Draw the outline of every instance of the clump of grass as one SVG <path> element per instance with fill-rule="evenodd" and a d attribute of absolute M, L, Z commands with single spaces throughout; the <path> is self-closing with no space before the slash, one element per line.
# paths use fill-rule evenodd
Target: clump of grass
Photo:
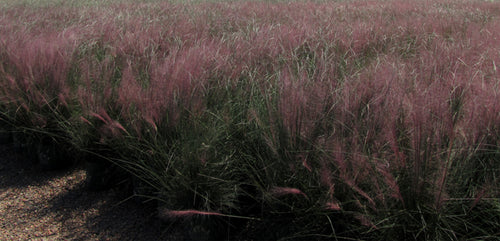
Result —
<path fill-rule="evenodd" d="M 451 240 L 496 238 L 499 227 L 497 163 L 500 143 L 497 64 L 500 60 L 495 47 L 498 31 L 496 3 L 435 1 L 427 4 L 398 1 L 380 2 L 353 1 L 336 3 L 295 2 L 291 3 L 242 2 L 177 4 L 173 3 L 124 3 L 76 8 L 64 3 L 58 8 L 47 8 L 44 17 L 39 11 L 21 6 L 6 7 L 0 20 L 0 35 L 9 37 L 0 42 L 0 118 L 12 128 L 27 133 L 34 142 L 50 139 L 71 149 L 93 154 L 98 160 L 118 166 L 131 174 L 136 196 L 156 202 L 163 217 L 169 221 L 188 221 L 215 238 L 294 239 L 366 239 Z"/>

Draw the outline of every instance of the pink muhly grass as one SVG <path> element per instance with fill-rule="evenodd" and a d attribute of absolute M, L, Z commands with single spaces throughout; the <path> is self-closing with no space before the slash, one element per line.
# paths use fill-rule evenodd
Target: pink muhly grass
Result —
<path fill-rule="evenodd" d="M 374 224 L 373 223 L 368 216 L 362 214 L 359 214 L 355 215 L 355 218 L 360 221 L 361 225 L 375 229 L 378 229 L 378 227 Z"/>
<path fill-rule="evenodd" d="M 20 105 L 20 107 L 26 111 L 26 112 L 30 112 L 31 111 L 30 108 L 26 102 L 22 101 Z"/>
<path fill-rule="evenodd" d="M 184 48 L 172 49 L 169 55 L 162 58 L 152 60 L 150 69 L 151 81 L 151 86 L 149 87 L 148 100 L 143 103 L 142 109 L 147 109 L 152 113 L 144 113 L 158 120 L 161 112 L 166 111 L 169 115 L 169 122 L 174 123 L 179 119 L 175 116 L 181 112 L 180 107 L 187 109 L 193 114 L 198 114 L 204 111 L 203 95 L 203 91 L 212 75 L 215 67 L 226 68 L 222 66 L 215 66 L 218 58 L 224 58 L 219 54 L 220 47 L 220 43 L 216 41 L 208 40 Z"/>
<path fill-rule="evenodd" d="M 335 189 L 335 183 L 333 182 L 332 173 L 332 172 L 327 162 L 323 160 L 321 163 L 320 176 L 320 183 L 325 186 L 328 187 L 328 193 L 332 199 Z"/>
<path fill-rule="evenodd" d="M 403 134 L 405 133 L 399 133 L 405 131 L 400 129 L 402 127 L 399 127 L 401 120 L 396 119 L 401 117 L 395 117 L 390 124 L 389 130 L 387 132 L 386 139 L 388 143 L 393 154 L 393 158 L 391 159 L 395 160 L 388 165 L 390 165 L 395 166 L 392 168 L 405 168 L 407 165 L 406 155 L 404 153 L 400 148 L 400 144 L 399 135 Z"/>
<path fill-rule="evenodd" d="M 346 177 L 344 179 L 344 183 L 345 183 L 352 189 L 367 200 L 371 204 L 372 208 L 376 209 L 376 205 L 374 201 L 369 195 L 368 193 L 367 193 L 357 186 L 353 180 Z"/>
<path fill-rule="evenodd" d="M 201 215 L 202 216 L 225 216 L 222 214 L 217 212 L 213 212 L 194 210 L 191 209 L 187 210 L 175 210 L 161 209 L 159 212 L 159 216 L 163 218 L 169 219 L 184 218 L 189 218 L 195 216 Z"/>
<path fill-rule="evenodd" d="M 130 61 L 127 66 L 123 71 L 119 89 L 118 90 L 118 98 L 117 102 L 127 113 L 132 105 L 141 105 L 143 100 L 142 95 L 143 90 L 135 78 Z"/>
<path fill-rule="evenodd" d="M 2 81 L 0 84 L 0 91 L 1 95 L 0 95 L 2 103 L 15 103 L 21 100 L 20 99 L 20 98 L 22 90 L 18 87 L 18 83 L 16 81 L 15 77 L 7 73 L 3 69 L 1 64 L 0 66 L 0 74 L 3 75 L 6 81 Z"/>
<path fill-rule="evenodd" d="M 333 153 L 333 160 L 336 165 L 337 168 L 339 169 L 340 175 L 345 175 L 345 172 L 346 174 L 348 168 L 348 164 L 347 164 L 344 156 L 342 144 L 341 144 L 336 141 L 333 145 L 334 150 Z"/>
<path fill-rule="evenodd" d="M 390 172 L 388 166 L 378 165 L 377 170 L 383 176 L 385 183 L 388 187 L 389 188 L 390 196 L 397 199 L 402 202 L 404 202 L 402 195 L 401 195 L 399 186 L 395 178 Z"/>
<path fill-rule="evenodd" d="M 374 206 L 374 192 L 379 196 L 386 186 L 391 197 L 403 201 L 396 173 L 406 170 L 410 174 L 412 194 L 423 194 L 428 183 L 434 184 L 437 206 L 445 199 L 451 150 L 457 145 L 470 145 L 472 149 L 492 148 L 496 145 L 500 110 L 498 87 L 500 57 L 497 50 L 500 28 L 497 21 L 480 20 L 497 14 L 491 4 L 453 3 L 451 8 L 460 8 L 456 14 L 443 14 L 443 4 L 433 4 L 428 13 L 425 6 L 401 1 L 382 3 L 375 1 L 361 1 L 353 3 L 249 3 L 207 4 L 194 7 L 186 15 L 185 6 L 162 3 L 160 8 L 143 5 L 122 5 L 122 12 L 139 10 L 154 13 L 150 16 L 125 15 L 122 20 L 100 10 L 87 16 L 60 15 L 51 9 L 49 17 L 41 18 L 39 13 L 31 11 L 26 21 L 14 21 L 14 16 L 21 15 L 10 10 L 0 21 L 0 36 L 8 36 L 9 40 L 0 41 L 3 65 L 15 67 L 0 71 L 4 77 L 1 89 L 25 110 L 36 110 L 36 103 L 42 105 L 56 95 L 61 105 L 67 106 L 71 94 L 65 81 L 70 63 L 77 63 L 81 78 L 76 94 L 83 109 L 99 121 L 103 132 L 114 136 L 127 130 L 100 108 L 117 96 L 117 103 L 123 112 L 116 118 L 134 121 L 137 117 L 157 130 L 157 125 L 165 121 L 170 125 L 176 125 L 182 107 L 195 114 L 203 111 L 203 89 L 212 87 L 207 80 L 233 83 L 248 76 L 266 87 L 269 76 L 279 75 L 280 98 L 278 110 L 284 126 L 290 133 L 291 138 L 299 137 L 316 144 L 312 131 L 325 110 L 323 101 L 328 98 L 337 104 L 330 111 L 336 115 L 329 134 L 328 160 L 321 164 L 318 181 L 333 194 L 334 188 L 333 177 L 338 178 Z M 457 86 L 463 86 L 466 99 L 460 111 L 451 114 L 449 105 L 450 93 Z M 269 190 L 273 196 L 292 195 L 307 196 L 298 188 L 276 187 Z M 192 210 L 169 211 L 171 216 L 220 215 L 215 213 Z M 71 59 L 76 46 L 84 45 L 89 42 L 89 53 L 79 59 Z M 61 26 L 77 21 L 76 27 L 59 32 L 58 28 L 43 23 L 61 19 Z M 313 172 L 313 162 L 306 153 L 298 159 L 308 172 Z M 114 70 L 122 67 L 121 83 L 117 89 L 109 84 L 115 74 Z M 301 51 L 309 55 L 307 60 L 316 65 L 310 73 L 303 69 Z M 144 67 L 150 86 L 143 88 L 139 82 L 139 72 Z M 276 149 L 278 136 L 266 138 L 269 145 Z M 94 50 L 105 51 L 105 56 L 99 60 L 92 54 Z M 340 205 L 332 201 L 326 204 L 333 210 L 340 210 Z M 32 26 L 22 26 L 19 22 L 32 22 L 38 18 L 42 19 Z M 384 166 L 371 163 L 376 158 L 387 160 Z M 22 92 L 29 94 L 29 100 L 20 100 Z M 221 12 L 220 16 L 212 17 L 213 9 Z M 133 105 L 138 113 L 126 113 Z M 253 114 L 253 121 L 262 122 L 257 115 Z M 36 84 L 45 88 L 37 93 Z M 91 125 L 90 121 L 81 116 L 82 121 Z M 119 61 L 130 61 L 125 67 Z M 485 16 L 476 16 L 478 11 Z M 43 125 L 41 117 L 37 122 Z"/>
<path fill-rule="evenodd" d="M 308 198 L 307 195 L 300 190 L 296 188 L 284 187 L 274 187 L 269 190 L 270 194 L 276 197 L 280 197 L 286 195 L 301 195 L 305 197 L 306 198 Z"/>
<path fill-rule="evenodd" d="M 473 209 L 485 196 L 491 187 L 487 186 L 483 186 L 479 192 L 476 195 L 473 202 L 472 203 L 469 209 L 469 211 Z"/>
<path fill-rule="evenodd" d="M 93 125 L 90 121 L 82 116 L 80 116 L 80 120 L 81 120 L 85 123 L 91 126 Z"/>
<path fill-rule="evenodd" d="M 71 56 L 74 46 L 65 39 L 60 37 L 59 34 L 50 32 L 40 36 L 25 36 L 30 40 L 26 40 L 16 46 L 12 51 L 13 56 L 10 59 L 18 71 L 19 77 L 30 80 L 31 84 L 36 84 L 53 89 L 58 90 L 64 87 L 67 76 Z M 47 83 L 43 82 L 45 81 L 50 81 Z"/>
<path fill-rule="evenodd" d="M 312 169 L 308 161 L 307 156 L 308 155 L 301 155 L 300 157 L 302 160 L 302 165 L 310 172 L 312 172 Z"/>
<path fill-rule="evenodd" d="M 98 115 L 98 113 L 91 112 L 90 115 L 104 122 L 104 125 L 100 128 L 101 134 L 102 134 L 107 137 L 119 137 L 121 134 L 119 130 L 127 134 L 129 134 L 127 130 L 117 121 L 113 120 L 107 113 L 104 109 L 101 108 Z"/>
<path fill-rule="evenodd" d="M 90 115 L 97 118 L 106 124 L 108 124 L 111 120 L 104 117 L 99 114 L 93 112 L 91 113 L 90 114 Z"/>
<path fill-rule="evenodd" d="M 330 201 L 325 204 L 325 208 L 328 210 L 331 210 L 338 211 L 342 209 L 340 204 L 337 202 Z"/>
<path fill-rule="evenodd" d="M 35 126 L 39 128 L 43 128 L 47 126 L 47 117 L 41 115 L 37 113 L 32 114 L 31 119 L 31 123 Z"/>
<path fill-rule="evenodd" d="M 324 111 L 325 105 L 328 101 L 329 97 L 328 89 L 324 83 L 315 82 L 305 71 L 301 71 L 295 74 L 291 67 L 287 67 L 280 73 L 278 86 L 280 87 L 278 110 L 279 117 L 282 122 L 283 126 L 288 133 L 290 140 L 294 143 L 300 139 L 306 139 L 307 141 L 314 142 L 318 140 L 318 134 L 314 132 L 315 128 L 320 118 L 325 115 Z M 311 169 L 307 167 L 307 160 L 303 158 L 305 168 Z"/>
<path fill-rule="evenodd" d="M 116 128 L 128 134 L 127 130 L 117 121 L 113 121 L 112 126 L 114 128 Z"/>
<path fill-rule="evenodd" d="M 68 104 L 66 96 L 64 93 L 60 93 L 57 95 L 58 99 L 58 104 L 59 104 L 65 107 L 68 107 Z"/>
<path fill-rule="evenodd" d="M 153 118 L 151 117 L 145 117 L 144 119 L 147 123 L 151 125 L 152 128 L 156 131 L 158 131 L 158 128 Z"/>

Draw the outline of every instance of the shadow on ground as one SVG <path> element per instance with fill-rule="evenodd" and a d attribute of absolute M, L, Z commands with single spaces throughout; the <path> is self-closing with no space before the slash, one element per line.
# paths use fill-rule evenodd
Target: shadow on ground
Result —
<path fill-rule="evenodd" d="M 122 186 L 103 191 L 89 191 L 86 186 L 86 174 L 81 165 L 58 171 L 43 171 L 24 156 L 14 151 L 13 147 L 9 145 L 0 145 L 0 209 L 5 210 L 0 213 L 0 227 L 5 233 L 0 236 L 1 240 L 23 239 L 64 240 L 185 240 L 182 233 L 162 222 L 156 216 L 156 205 L 141 204 L 129 198 L 131 194 Z"/>
<path fill-rule="evenodd" d="M 38 165 L 35 164 L 34 156 L 29 153 L 17 151 L 15 149 L 11 144 L 0 145 L 0 189 L 11 187 L 16 187 L 20 188 L 32 185 L 44 186 L 50 179 L 60 177 L 68 174 L 69 170 L 70 169 L 53 171 L 42 172 Z"/>

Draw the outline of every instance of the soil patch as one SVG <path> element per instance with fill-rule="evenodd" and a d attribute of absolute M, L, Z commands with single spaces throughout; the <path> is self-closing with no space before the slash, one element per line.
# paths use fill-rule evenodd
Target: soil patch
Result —
<path fill-rule="evenodd" d="M 11 145 L 0 145 L 0 231 L 1 229 L 0 240 L 161 240 L 180 240 L 184 239 L 179 232 L 175 232 L 157 219 L 155 208 L 142 205 L 133 201 L 119 188 L 96 192 L 88 190 L 85 185 L 86 173 L 82 166 L 78 166 L 61 171 L 43 171 L 29 159 L 28 155 L 22 155 L 16 152 Z"/>

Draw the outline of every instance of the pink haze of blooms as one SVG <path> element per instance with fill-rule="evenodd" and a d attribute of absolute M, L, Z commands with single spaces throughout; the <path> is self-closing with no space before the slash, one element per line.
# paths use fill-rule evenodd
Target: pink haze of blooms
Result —
<path fill-rule="evenodd" d="M 181 113 L 188 112 L 193 118 L 203 115 L 209 107 L 207 97 L 213 89 L 236 89 L 242 82 L 249 83 L 265 96 L 266 114 L 251 113 L 248 121 L 260 126 L 270 123 L 263 138 L 270 150 L 292 149 L 284 156 L 290 177 L 304 170 L 324 190 L 327 209 L 338 210 L 343 200 L 334 201 L 338 191 L 353 192 L 358 202 L 374 210 L 395 200 L 406 205 L 396 173 L 407 172 L 410 194 L 427 195 L 427 187 L 435 188 L 432 193 L 436 206 L 441 206 L 448 197 L 449 168 L 454 160 L 452 154 L 467 156 L 471 150 L 486 150 L 499 145 L 500 124 L 499 54 L 500 22 L 491 20 L 500 17 L 499 4 L 480 1 L 394 1 L 312 2 L 272 3 L 258 2 L 204 3 L 196 5 L 166 3 L 148 4 L 132 3 L 94 9 L 48 8 L 43 11 L 19 7 L 3 9 L 0 21 L 0 99 L 17 117 L 24 113 L 32 126 L 44 127 L 48 124 L 47 109 L 58 114 L 63 107 L 79 109 L 78 116 L 68 117 L 96 128 L 103 137 L 118 138 L 124 134 L 140 137 L 146 129 L 156 133 L 159 129 L 176 127 L 182 120 Z M 307 195 L 299 189 L 287 187 L 271 188 L 272 195 Z M 201 211 L 171 211 L 170 215 L 218 215 Z M 312 150 L 321 150 L 321 154 L 314 157 L 306 155 Z M 114 10 L 130 13 L 116 17 Z M 453 14 L 446 14 L 447 8 L 454 9 Z"/>

